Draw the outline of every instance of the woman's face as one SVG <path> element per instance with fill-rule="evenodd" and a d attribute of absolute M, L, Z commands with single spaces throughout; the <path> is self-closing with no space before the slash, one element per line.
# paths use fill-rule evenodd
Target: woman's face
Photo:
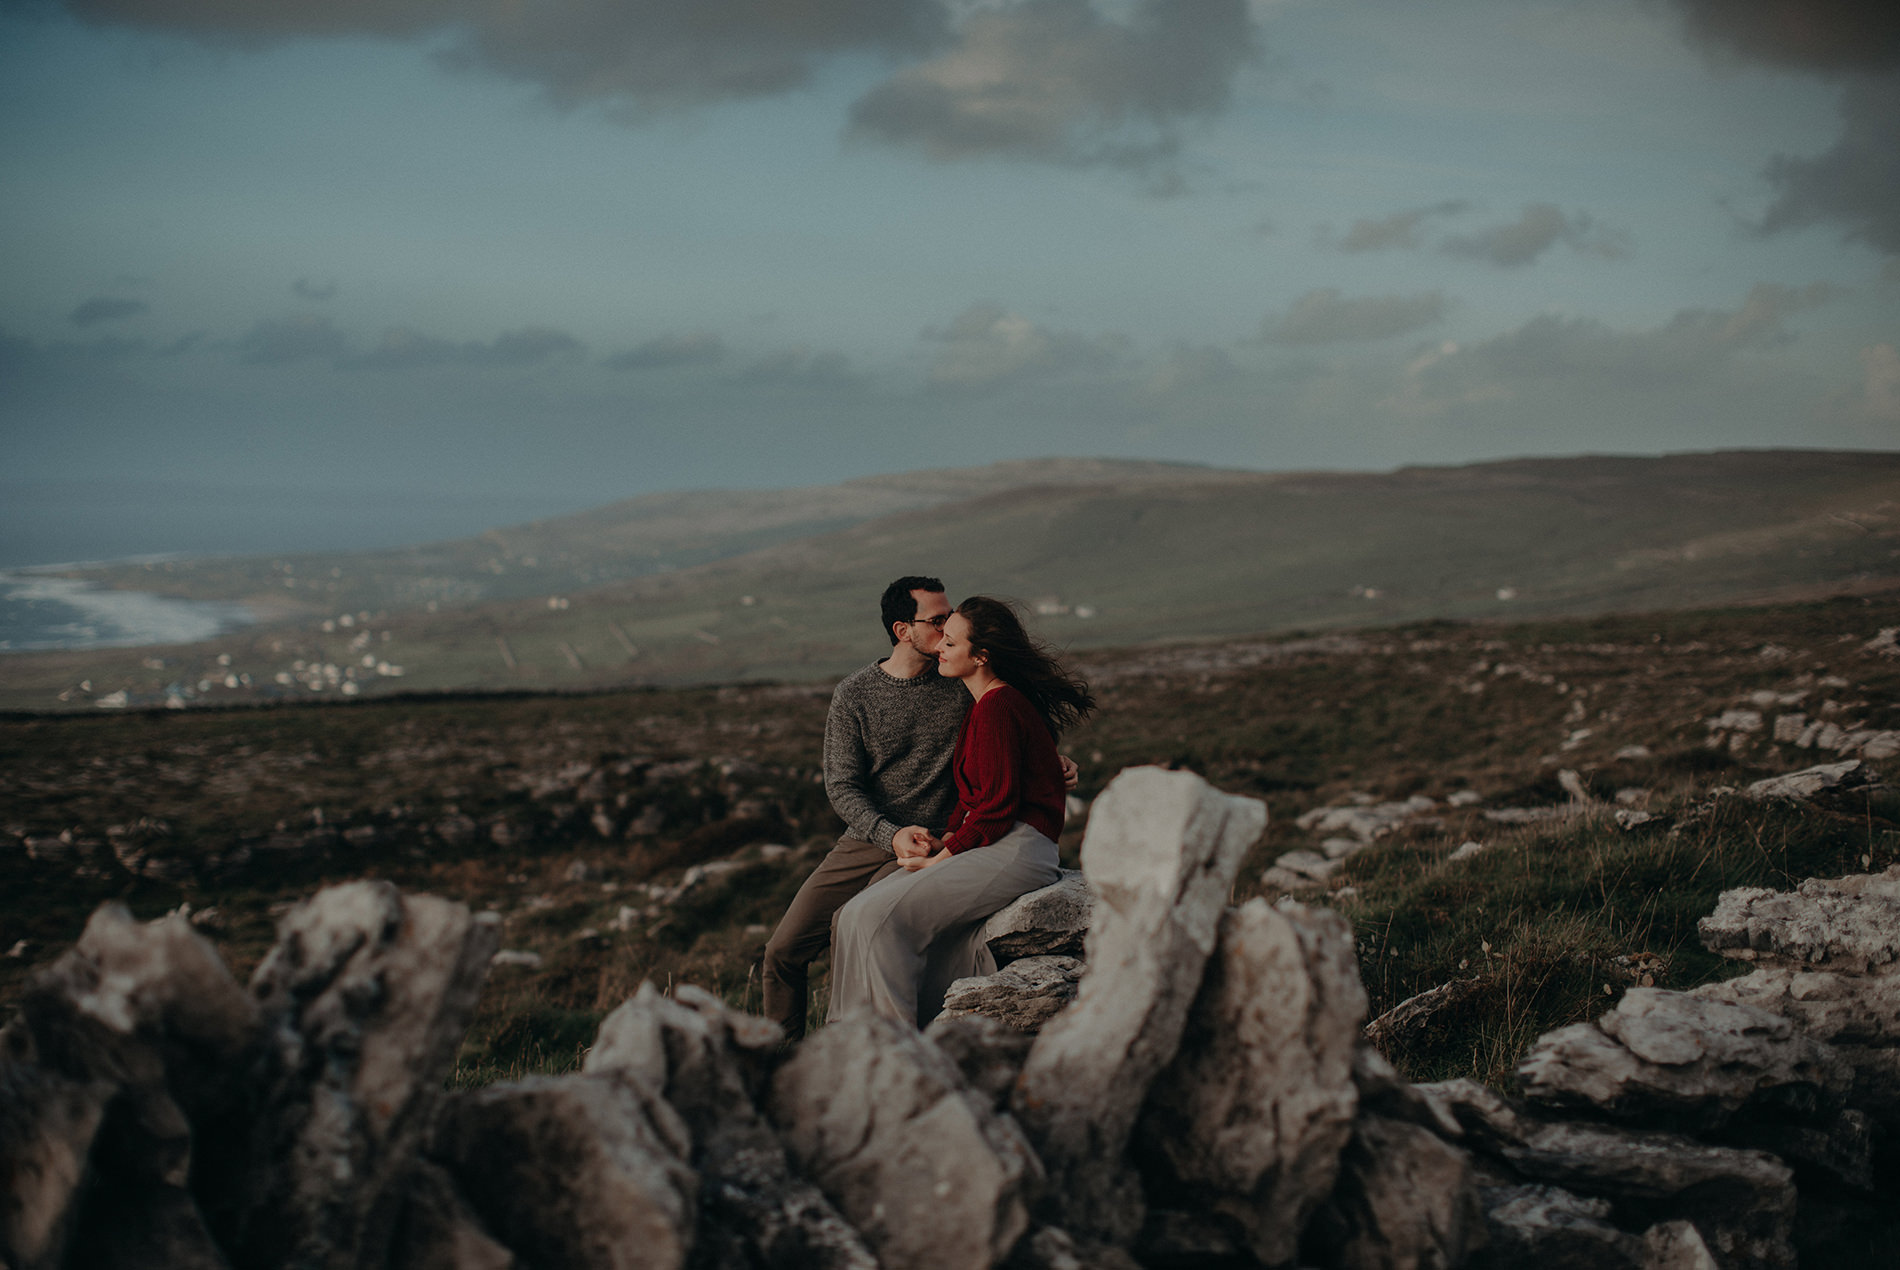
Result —
<path fill-rule="evenodd" d="M 948 677 L 966 680 L 981 667 L 980 656 L 970 645 L 971 624 L 961 613 L 952 613 L 944 627 L 941 643 L 938 648 L 938 674 Z"/>

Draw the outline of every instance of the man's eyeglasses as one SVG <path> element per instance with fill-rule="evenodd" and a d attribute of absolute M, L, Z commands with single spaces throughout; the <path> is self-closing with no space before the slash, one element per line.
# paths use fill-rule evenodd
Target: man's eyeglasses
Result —
<path fill-rule="evenodd" d="M 951 614 L 946 613 L 938 616 L 927 618 L 912 618 L 910 625 L 929 625 L 939 631 L 943 630 Z"/>

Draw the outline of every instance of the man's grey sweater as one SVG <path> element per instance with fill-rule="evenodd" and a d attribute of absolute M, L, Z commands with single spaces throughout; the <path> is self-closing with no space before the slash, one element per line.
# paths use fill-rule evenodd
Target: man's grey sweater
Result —
<path fill-rule="evenodd" d="M 944 827 L 957 802 L 951 765 L 960 725 L 972 699 L 960 680 L 942 677 L 932 668 L 910 679 L 895 678 L 876 663 L 846 677 L 835 689 L 827 719 L 824 746 L 824 777 L 828 798 L 852 835 L 891 851 L 894 833 L 907 825 L 921 825 L 934 830 Z"/>

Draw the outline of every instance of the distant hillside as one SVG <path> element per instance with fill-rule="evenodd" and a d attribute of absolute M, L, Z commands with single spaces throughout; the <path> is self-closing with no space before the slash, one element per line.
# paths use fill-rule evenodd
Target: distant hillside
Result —
<path fill-rule="evenodd" d="M 313 620 L 245 632 L 191 649 L 19 655 L 0 661 L 5 705 L 49 708 L 84 677 L 93 697 L 124 689 L 134 703 L 170 687 L 183 701 L 467 687 L 580 687 L 826 677 L 881 655 L 874 598 L 887 579 L 906 572 L 941 573 L 956 598 L 978 590 L 1016 597 L 1032 606 L 1038 631 L 1059 643 L 1082 647 L 1448 619 L 1509 619 L 1799 599 L 1900 585 L 1900 454 L 1759 450 L 1661 457 L 1528 460 L 1372 474 L 1252 474 L 1148 465 L 1064 466 L 1036 485 L 1009 487 L 1002 468 L 888 478 L 895 510 L 832 532 L 801 532 L 821 522 L 818 491 L 790 491 L 773 511 L 766 496 L 695 538 L 689 505 L 637 499 L 595 533 L 729 550 L 723 559 L 561 594 L 403 612 L 392 607 L 326 632 Z M 732 550 L 747 533 L 777 539 L 750 550 Z"/>
<path fill-rule="evenodd" d="M 1096 459 L 1040 459 L 854 479 L 834 485 L 768 490 L 690 490 L 645 495 L 569 516 L 492 529 L 476 537 L 375 552 L 192 559 L 76 568 L 66 572 L 114 586 L 194 599 L 247 601 L 277 613 L 392 612 L 408 608 L 566 594 L 621 580 L 686 569 L 781 543 L 819 537 L 888 515 L 919 517 L 935 507 L 1025 486 L 1167 483 L 1253 479 L 1256 474 L 1171 463 Z"/>

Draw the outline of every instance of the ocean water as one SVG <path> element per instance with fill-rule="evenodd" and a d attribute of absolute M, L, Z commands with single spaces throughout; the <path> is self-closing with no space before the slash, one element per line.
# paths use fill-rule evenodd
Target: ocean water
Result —
<path fill-rule="evenodd" d="M 107 589 L 83 580 L 56 577 L 18 569 L 0 571 L 0 652 L 118 647 L 195 642 L 253 623 L 257 617 L 246 605 L 233 602 L 186 601 L 140 592 Z"/>

